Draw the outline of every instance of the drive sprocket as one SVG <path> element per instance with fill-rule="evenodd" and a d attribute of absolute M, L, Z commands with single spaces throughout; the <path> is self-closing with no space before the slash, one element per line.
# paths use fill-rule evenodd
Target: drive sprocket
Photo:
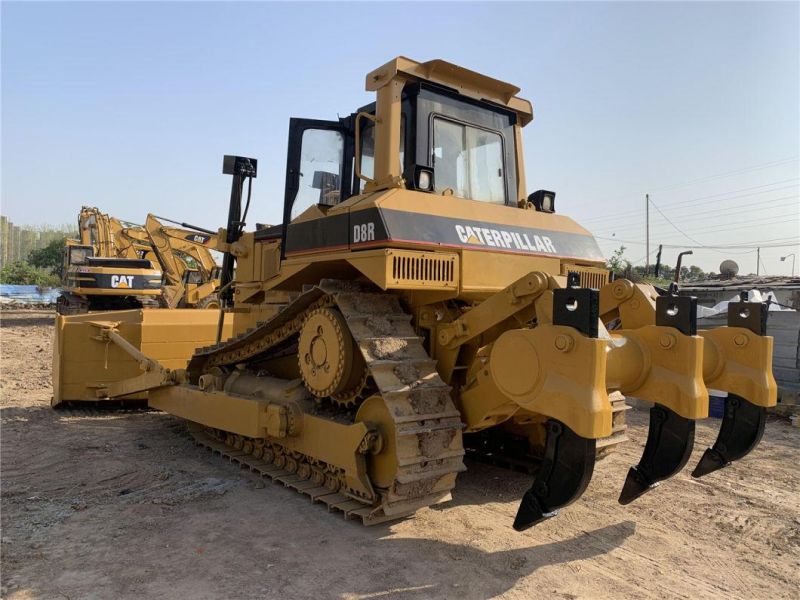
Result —
<path fill-rule="evenodd" d="M 341 406 L 352 406 L 358 401 L 358 395 L 366 381 L 366 366 L 360 351 L 348 329 L 346 321 L 340 312 L 334 308 L 324 307 L 311 310 L 303 323 L 298 340 L 298 362 L 303 381 L 307 389 L 318 398 L 330 397 L 332 401 Z"/>

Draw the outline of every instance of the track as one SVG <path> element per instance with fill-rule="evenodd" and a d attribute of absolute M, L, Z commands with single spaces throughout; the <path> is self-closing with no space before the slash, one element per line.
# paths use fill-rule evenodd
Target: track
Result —
<path fill-rule="evenodd" d="M 386 407 L 385 416 L 391 420 L 391 448 L 396 466 L 393 477 L 380 486 L 378 503 L 368 505 L 365 513 L 345 503 L 344 514 L 357 516 L 368 524 L 391 518 L 398 518 L 447 498 L 455 484 L 456 475 L 464 470 L 460 415 L 450 399 L 450 389 L 438 375 L 435 362 L 430 358 L 396 296 L 360 291 L 351 284 L 324 283 L 297 298 L 272 319 L 227 342 L 200 350 L 189 363 L 188 370 L 191 382 L 212 368 L 229 369 L 242 364 L 251 372 L 258 373 L 260 363 L 279 353 L 299 334 L 307 315 L 318 308 L 333 307 L 341 312 L 365 361 L 371 384 L 366 387 L 381 397 Z M 358 502 L 363 509 L 365 500 L 353 490 L 346 488 L 343 478 L 337 478 L 336 465 L 322 465 L 310 457 L 286 451 L 290 474 L 305 473 L 307 483 L 297 487 L 312 489 L 315 470 L 322 472 L 316 482 L 327 481 L 327 494 L 337 493 L 351 502 Z M 250 453 L 237 449 L 238 439 L 216 440 L 215 449 L 227 448 L 225 455 L 233 458 L 232 452 L 239 451 L 237 459 Z M 353 412 L 341 407 L 328 407 L 333 419 L 353 421 Z M 279 441 L 270 439 L 267 451 L 276 457 L 284 456 Z M 259 448 L 254 441 L 241 440 L 241 449 L 247 441 L 255 449 Z M 331 502 L 341 504 L 340 500 L 332 495 Z"/>
<path fill-rule="evenodd" d="M 307 496 L 315 503 L 319 502 L 326 505 L 329 511 L 340 511 L 346 519 L 356 519 L 369 526 L 397 519 L 407 515 L 386 516 L 375 512 L 374 508 L 344 495 L 299 474 L 278 466 L 273 462 L 268 462 L 247 451 L 246 444 L 240 450 L 211 434 L 206 428 L 193 424 L 189 425 L 189 433 L 198 445 L 203 447 L 215 454 L 227 459 L 231 462 L 301 493 Z M 450 499 L 446 497 L 438 501 L 446 501 Z"/>

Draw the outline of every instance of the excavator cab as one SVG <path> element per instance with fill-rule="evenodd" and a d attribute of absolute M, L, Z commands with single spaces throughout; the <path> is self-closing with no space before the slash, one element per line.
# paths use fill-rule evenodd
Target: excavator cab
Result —
<path fill-rule="evenodd" d="M 76 266 L 84 266 L 88 264 L 88 259 L 94 256 L 94 250 L 92 246 L 74 245 L 67 245 L 64 249 L 63 270 L 66 271 L 69 267 Z"/>

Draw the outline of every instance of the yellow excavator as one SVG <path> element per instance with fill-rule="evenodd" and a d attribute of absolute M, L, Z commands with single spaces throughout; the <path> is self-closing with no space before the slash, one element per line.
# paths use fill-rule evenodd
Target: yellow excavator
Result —
<path fill-rule="evenodd" d="M 220 306 L 217 293 L 219 286 L 219 267 L 210 251 L 224 248 L 218 233 L 185 223 L 179 223 L 148 213 L 144 228 L 151 248 L 162 269 L 164 278 L 164 290 L 163 301 L 167 308 L 188 307 L 218 309 Z M 168 221 L 181 225 L 184 229 L 163 225 L 160 220 Z"/>
<path fill-rule="evenodd" d="M 122 221 L 103 213 L 95 207 L 84 206 L 79 215 L 81 240 L 67 240 L 64 257 L 64 290 L 56 308 L 62 314 L 78 314 L 89 311 L 130 309 L 143 306 L 140 296 L 147 296 L 149 301 L 145 305 L 166 307 L 219 308 L 216 292 L 219 286 L 219 268 L 210 250 L 222 249 L 217 233 L 186 224 L 191 230 L 164 226 L 155 215 L 149 215 L 144 226 Z M 93 283 L 101 269 L 115 269 L 105 284 L 90 290 L 79 284 L 86 282 Z M 124 295 L 114 291 L 110 277 L 115 276 L 122 284 L 134 285 L 133 291 Z M 142 276 L 150 285 L 145 291 L 134 289 Z M 141 272 L 140 269 L 151 269 L 153 264 L 160 268 L 149 273 Z M 86 259 L 91 259 L 93 265 L 90 269 Z"/>
<path fill-rule="evenodd" d="M 146 249 L 127 237 L 123 231 L 129 226 L 93 207 L 83 206 L 79 214 L 79 239 L 70 239 L 65 242 L 62 265 L 62 291 L 57 300 L 57 313 L 62 314 L 78 314 L 90 311 L 120 310 L 138 308 L 150 303 L 157 306 L 157 300 L 161 295 L 162 274 L 145 255 Z"/>
<path fill-rule="evenodd" d="M 366 524 L 398 518 L 448 498 L 468 456 L 536 473 L 518 508 L 513 527 L 521 531 L 548 518 L 581 496 L 591 480 L 599 445 L 614 434 L 616 412 L 608 395 L 619 392 L 654 402 L 642 460 L 630 468 L 618 501 L 626 505 L 682 469 L 691 455 L 696 420 L 708 417 L 708 387 L 729 392 L 719 436 L 691 474 L 700 478 L 743 457 L 756 446 L 764 430 L 766 408 L 777 402 L 772 370 L 773 339 L 765 335 L 766 305 L 744 301 L 731 303 L 727 327 L 697 331 L 695 299 L 624 280 L 609 281 L 601 251 L 590 232 L 556 211 L 555 192 L 527 190 L 522 149 L 522 128 L 533 120 L 532 104 L 518 96 L 518 87 L 440 60 L 417 62 L 400 56 L 367 74 L 366 85 L 377 101 L 335 121 L 290 119 L 282 224 L 245 233 L 242 197 L 258 173 L 255 159 L 225 156 L 223 172 L 233 177 L 219 294 L 228 322 L 200 323 L 203 311 L 183 311 L 166 323 L 147 322 L 135 311 L 58 318 L 55 338 L 54 402 L 147 396 L 149 405 L 185 419 L 199 443 Z M 199 339 L 217 338 L 195 349 Z"/>

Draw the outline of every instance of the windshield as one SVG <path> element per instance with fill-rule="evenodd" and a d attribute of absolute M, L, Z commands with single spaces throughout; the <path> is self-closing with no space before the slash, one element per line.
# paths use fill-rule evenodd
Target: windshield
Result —
<path fill-rule="evenodd" d="M 69 250 L 69 265 L 83 265 L 87 264 L 87 258 L 93 256 L 93 249 L 86 247 L 71 247 Z"/>
<path fill-rule="evenodd" d="M 503 149 L 502 138 L 498 133 L 437 117 L 434 121 L 432 159 L 435 176 L 435 191 L 440 193 L 448 188 L 452 189 L 455 196 L 488 202 L 505 204 L 506 196 L 503 169 Z"/>

